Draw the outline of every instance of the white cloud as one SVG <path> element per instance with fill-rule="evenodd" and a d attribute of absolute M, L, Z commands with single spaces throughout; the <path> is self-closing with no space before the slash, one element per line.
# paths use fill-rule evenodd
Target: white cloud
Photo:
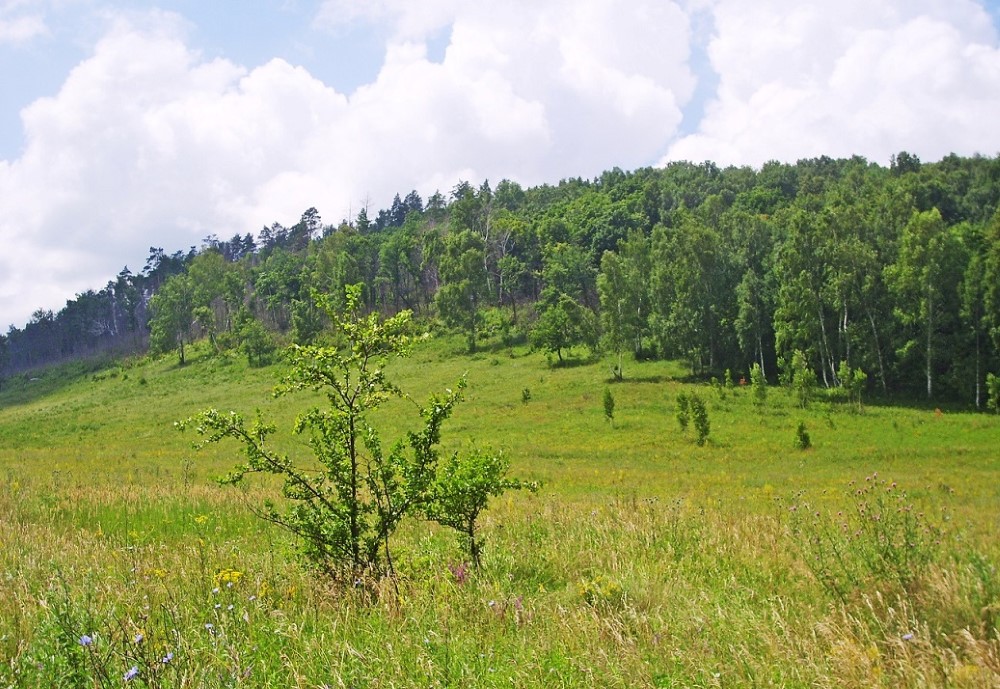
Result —
<path fill-rule="evenodd" d="M 878 3 L 856 0 L 830 4 L 821 0 L 801 0 L 790 7 L 782 0 L 748 3 L 737 0 L 719 0 L 714 7 L 715 32 L 709 45 L 710 59 L 719 77 L 718 90 L 696 132 L 674 143 L 664 160 L 713 160 L 720 163 L 760 164 L 770 159 L 792 160 L 819 155 L 844 156 L 860 154 L 885 163 L 892 153 L 905 149 L 927 159 L 937 159 L 950 152 L 996 154 L 1000 149 L 1000 131 L 991 125 L 1000 109 L 1000 55 L 994 23 L 980 5 L 969 1 L 900 0 Z"/>
<path fill-rule="evenodd" d="M 48 34 L 48 28 L 43 18 L 35 15 L 9 18 L 0 14 L 0 45 L 25 43 L 37 37 Z"/>
<path fill-rule="evenodd" d="M 50 31 L 43 15 L 39 10 L 39 3 L 26 0 L 0 0 L 0 47 L 7 45 L 19 45 L 27 43 L 38 37 L 49 35 Z"/>
<path fill-rule="evenodd" d="M 690 30 L 685 13 L 671 2 L 640 0 L 623 12 L 614 0 L 559 0 L 540 7 L 525 0 L 509 3 L 420 3 L 385 0 L 373 4 L 342 1 L 327 5 L 317 22 L 382 22 L 391 37 L 378 79 L 346 97 L 302 70 L 278 58 L 251 70 L 223 59 L 206 60 L 186 42 L 184 22 L 163 12 L 117 19 L 88 59 L 76 66 L 55 96 L 37 101 L 22 112 L 26 144 L 20 157 L 0 164 L 0 321 L 22 321 L 37 306 L 56 309 L 77 290 L 100 287 L 126 263 L 136 271 L 152 244 L 173 250 L 197 243 L 210 232 L 224 237 L 255 230 L 274 221 L 294 223 L 304 209 L 315 205 L 329 222 L 338 220 L 369 197 L 375 208 L 387 206 L 395 192 L 447 190 L 458 180 L 514 178 L 526 184 L 650 163 L 674 136 L 695 82 L 687 64 Z M 426 39 L 447 27 L 451 33 L 443 61 L 428 60 Z"/>

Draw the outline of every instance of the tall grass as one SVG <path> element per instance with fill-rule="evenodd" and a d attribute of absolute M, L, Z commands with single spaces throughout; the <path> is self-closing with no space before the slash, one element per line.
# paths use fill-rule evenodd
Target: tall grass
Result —
<path fill-rule="evenodd" d="M 998 417 L 951 410 L 849 404 L 821 398 L 804 411 L 782 390 L 770 389 L 763 407 L 753 405 L 749 388 L 724 389 L 687 382 L 675 363 L 633 363 L 624 382 L 613 381 L 607 361 L 551 369 L 542 356 L 503 347 L 468 357 L 458 339 L 436 338 L 390 372 L 418 400 L 469 373 L 470 392 L 444 432 L 449 450 L 473 441 L 504 449 L 515 475 L 542 482 L 542 490 L 497 499 L 483 518 L 483 567 L 473 571 L 452 535 L 421 521 L 406 524 L 399 542 L 398 581 L 336 589 L 299 566 L 291 537 L 254 519 L 248 509 L 274 493 L 266 481 L 241 491 L 213 484 L 236 460 L 237 447 L 213 446 L 197 454 L 172 423 L 208 406 L 251 412 L 259 407 L 281 427 L 290 429 L 297 400 L 269 397 L 281 366 L 259 369 L 196 348 L 188 367 L 156 358 L 98 370 L 52 372 L 40 381 L 14 379 L 0 396 L 0 687 L 148 686 L 439 687 L 999 686 L 1000 682 L 999 484 Z M 897 550 L 899 569 L 878 568 L 879 531 L 859 537 L 857 485 L 877 473 L 880 491 L 892 482 L 929 530 L 911 560 L 906 530 L 886 547 Z M 712 430 L 704 447 L 680 431 L 675 416 L 676 396 L 697 392 L 706 402 Z M 390 438 L 415 418 L 408 402 L 388 406 L 376 420 Z M 867 527 L 904 516 L 871 496 Z M 603 394 L 609 387 L 615 397 L 614 425 L 604 418 Z M 800 422 L 809 428 L 811 448 L 795 447 Z M 288 434 L 285 449 L 306 456 L 302 439 Z"/>

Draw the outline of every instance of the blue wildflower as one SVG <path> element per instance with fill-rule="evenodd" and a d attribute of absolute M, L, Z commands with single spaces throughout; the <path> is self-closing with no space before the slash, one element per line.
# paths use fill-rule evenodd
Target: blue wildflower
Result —
<path fill-rule="evenodd" d="M 130 681 L 135 678 L 139 675 L 139 670 L 137 666 L 132 666 L 123 676 L 124 681 Z"/>
<path fill-rule="evenodd" d="M 85 635 L 81 636 L 78 642 L 82 647 L 90 647 L 93 643 L 93 639 L 91 636 L 85 634 Z"/>

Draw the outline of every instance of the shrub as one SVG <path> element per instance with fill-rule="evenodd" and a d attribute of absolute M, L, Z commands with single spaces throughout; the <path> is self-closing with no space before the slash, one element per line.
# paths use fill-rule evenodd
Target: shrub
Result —
<path fill-rule="evenodd" d="M 728 367 L 725 371 L 724 380 L 724 384 L 727 390 L 733 390 L 735 387 L 735 382 L 731 371 Z"/>
<path fill-rule="evenodd" d="M 708 416 L 707 408 L 704 402 L 697 394 L 693 394 L 690 401 L 691 413 L 693 423 L 696 434 L 696 441 L 699 446 L 704 445 L 710 432 L 710 424 Z"/>
<path fill-rule="evenodd" d="M 682 432 L 686 432 L 690 418 L 690 401 L 688 396 L 684 391 L 677 394 L 676 403 L 676 417 L 682 431 Z"/>
<path fill-rule="evenodd" d="M 604 414 L 607 421 L 613 424 L 615 407 L 615 400 L 611 391 L 610 388 L 605 388 L 603 398 L 603 404 Z"/>
<path fill-rule="evenodd" d="M 800 421 L 797 427 L 795 445 L 798 449 L 803 450 L 808 449 L 811 445 L 811 439 L 804 422 Z"/>
<path fill-rule="evenodd" d="M 791 366 L 791 384 L 800 408 L 807 408 L 813 396 L 816 385 L 816 378 L 815 373 L 810 366 L 804 353 L 800 350 L 796 350 L 793 355 Z"/>
<path fill-rule="evenodd" d="M 987 394 L 987 407 L 995 412 L 1000 413 L 1000 377 L 992 373 L 988 373 L 986 378 Z"/>
<path fill-rule="evenodd" d="M 767 396 L 767 382 L 760 364 L 754 363 L 750 372 L 750 376 L 752 399 L 753 405 L 759 407 L 765 404 Z"/>
<path fill-rule="evenodd" d="M 500 452 L 491 452 L 475 448 L 464 456 L 455 453 L 440 468 L 430 492 L 431 496 L 425 509 L 428 518 L 457 531 L 475 566 L 479 567 L 482 546 L 477 529 L 478 517 L 486 507 L 490 497 L 498 496 L 507 490 L 525 488 L 533 491 L 537 490 L 537 484 L 506 478 L 509 463 Z"/>
<path fill-rule="evenodd" d="M 472 497 L 454 498 L 456 491 L 448 479 L 467 466 L 456 457 L 438 476 L 438 448 L 442 425 L 460 399 L 465 382 L 462 378 L 456 389 L 432 396 L 427 406 L 419 411 L 424 425 L 385 448 L 377 430 L 369 422 L 369 416 L 391 397 L 404 397 L 404 393 L 385 376 L 388 359 L 408 355 L 410 348 L 410 313 L 405 311 L 383 321 L 378 314 L 361 315 L 361 285 L 347 287 L 346 309 L 339 313 L 328 296 L 313 295 L 317 302 L 328 313 L 340 343 L 338 347 L 292 345 L 288 350 L 292 368 L 276 395 L 308 390 L 325 394 L 327 407 L 313 407 L 296 417 L 294 432 L 307 433 L 315 461 L 299 463 L 274 449 L 268 439 L 277 430 L 259 416 L 249 425 L 238 413 L 209 410 L 180 424 L 182 428 L 192 426 L 211 443 L 229 437 L 243 444 L 245 459 L 222 482 L 237 485 L 252 473 L 274 474 L 283 480 L 282 492 L 287 508 L 267 501 L 256 514 L 298 535 L 302 553 L 310 564 L 333 577 L 359 579 L 393 573 L 390 539 L 404 518 L 430 512 L 439 521 L 474 535 L 474 520 L 485 506 L 485 496 L 498 494 L 511 485 L 502 478 L 506 463 L 491 465 L 479 454 L 467 460 L 471 467 L 491 467 L 483 482 L 469 488 Z"/>
<path fill-rule="evenodd" d="M 838 368 L 837 374 L 841 388 L 846 396 L 848 401 L 857 404 L 859 410 L 861 410 L 862 402 L 862 394 L 867 381 L 867 375 L 861 368 L 852 368 L 846 361 L 842 361 Z"/>

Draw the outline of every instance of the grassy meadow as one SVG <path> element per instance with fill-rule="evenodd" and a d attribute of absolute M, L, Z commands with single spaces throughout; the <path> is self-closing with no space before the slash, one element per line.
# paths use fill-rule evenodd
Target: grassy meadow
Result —
<path fill-rule="evenodd" d="M 314 577 L 299 563 L 291 536 L 254 518 L 249 509 L 276 492 L 267 480 L 238 490 L 213 483 L 239 460 L 240 447 L 224 443 L 194 451 L 195 434 L 177 432 L 173 423 L 208 407 L 262 412 L 277 423 L 289 453 L 309 457 L 305 439 L 290 434 L 293 417 L 311 401 L 305 396 L 271 397 L 283 366 L 255 368 L 197 345 L 183 368 L 174 357 L 141 359 L 103 367 L 78 364 L 4 382 L 0 404 L 0 687 L 667 687 L 1000 687 L 1000 450 L 1000 417 L 965 410 L 865 402 L 863 409 L 820 392 L 805 410 L 782 388 L 770 387 L 764 406 L 754 405 L 748 386 L 727 388 L 693 380 L 677 362 L 626 362 L 624 382 L 612 382 L 609 360 L 551 367 L 543 354 L 498 346 L 465 356 L 460 339 L 441 336 L 422 343 L 390 373 L 418 402 L 468 376 L 467 396 L 445 428 L 445 450 L 463 449 L 473 442 L 505 450 L 514 476 L 541 482 L 538 493 L 511 492 L 494 501 L 483 518 L 483 568 L 471 570 L 454 535 L 424 522 L 407 523 L 397 543 L 398 580 L 346 589 Z M 712 430 L 704 447 L 675 418 L 677 395 L 683 392 L 706 400 Z M 377 415 L 385 443 L 417 423 L 414 405 L 396 400 Z M 608 388 L 616 401 L 613 421 L 606 420 L 602 400 Z M 812 446 L 797 447 L 801 422 Z"/>

